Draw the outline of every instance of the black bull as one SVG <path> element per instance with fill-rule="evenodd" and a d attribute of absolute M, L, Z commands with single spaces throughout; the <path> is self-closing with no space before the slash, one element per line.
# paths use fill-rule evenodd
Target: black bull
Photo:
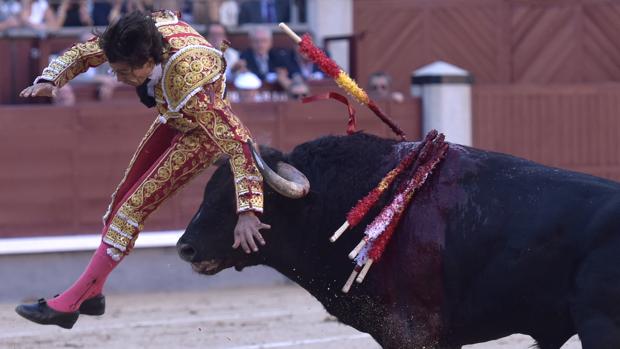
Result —
<path fill-rule="evenodd" d="M 208 275 L 233 266 L 239 270 L 248 265 L 264 264 L 274 268 L 306 289 L 342 322 L 371 335 L 385 348 L 455 348 L 516 333 L 530 334 L 542 349 L 558 348 L 575 333 L 579 334 L 584 349 L 620 349 L 620 187 L 618 183 L 587 175 L 547 167 L 507 155 L 483 151 L 451 144 L 446 157 L 416 195 L 380 261 L 371 268 L 363 284 L 354 286 L 348 295 L 340 292 L 353 266 L 347 255 L 362 237 L 364 223 L 332 244 L 327 239 L 343 222 L 346 214 L 414 144 L 398 143 L 364 134 L 323 138 L 298 146 L 288 156 L 272 149 L 262 149 L 263 157 L 273 167 L 277 161 L 286 161 L 301 170 L 311 182 L 311 191 L 306 197 L 296 200 L 284 198 L 265 186 L 265 212 L 261 219 L 273 227 L 264 233 L 267 244 L 257 254 L 247 255 L 231 248 L 236 220 L 232 174 L 227 166 L 220 166 L 207 185 L 202 205 L 177 245 L 182 258 L 192 263 L 194 270 Z"/>

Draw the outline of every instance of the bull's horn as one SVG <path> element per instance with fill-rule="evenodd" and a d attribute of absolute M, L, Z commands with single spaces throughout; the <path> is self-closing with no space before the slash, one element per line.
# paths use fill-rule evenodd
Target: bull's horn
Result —
<path fill-rule="evenodd" d="M 277 167 L 277 173 L 272 170 L 264 161 L 261 156 L 254 143 L 249 141 L 251 151 L 258 168 L 265 180 L 267 184 L 277 192 L 286 197 L 295 199 L 303 197 L 309 192 L 310 185 L 308 180 L 303 173 L 302 173 L 293 166 L 284 162 L 278 162 Z"/>

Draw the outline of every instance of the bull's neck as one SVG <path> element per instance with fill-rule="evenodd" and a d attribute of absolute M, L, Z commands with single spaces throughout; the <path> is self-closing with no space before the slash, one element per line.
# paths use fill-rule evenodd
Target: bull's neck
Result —
<path fill-rule="evenodd" d="M 377 330 L 382 328 L 376 321 L 385 318 L 386 307 L 379 300 L 379 295 L 371 288 L 358 286 L 348 294 L 342 293 L 342 288 L 354 266 L 347 256 L 348 252 L 348 244 L 333 244 L 329 242 L 329 234 L 323 234 L 304 239 L 283 239 L 284 243 L 273 246 L 273 251 L 277 251 L 277 256 L 271 252 L 265 259 L 265 264 L 272 267 L 302 287 L 318 300 L 330 314 L 334 315 L 342 322 L 364 332 L 379 335 Z"/>
<path fill-rule="evenodd" d="M 329 212 L 325 212 L 323 201 L 315 198 L 309 198 L 305 211 L 306 215 L 293 215 L 286 212 L 290 207 L 283 204 L 278 212 L 278 216 L 286 220 L 269 222 L 272 227 L 272 239 L 268 240 L 264 252 L 263 264 L 272 267 L 305 289 L 320 301 L 329 312 L 339 317 L 347 316 L 337 309 L 351 301 L 351 299 L 346 300 L 341 290 L 349 275 L 354 267 L 354 263 L 347 257 L 349 252 L 362 237 L 362 233 L 360 229 L 349 231 L 339 240 L 335 243 L 330 243 L 329 238 L 340 224 L 344 222 L 347 210 L 352 203 L 343 203 L 339 207 L 331 205 Z M 328 198 L 333 202 L 337 202 L 338 198 Z"/>
<path fill-rule="evenodd" d="M 409 148 L 414 147 L 413 143 L 404 143 L 396 147 L 386 146 L 381 156 L 363 161 L 354 157 L 347 158 L 348 164 L 338 164 L 344 168 L 326 166 L 326 171 L 307 171 L 317 177 L 310 176 L 311 192 L 307 197 L 301 200 L 280 199 L 271 203 L 275 205 L 266 211 L 274 219 L 268 223 L 272 226 L 273 242 L 268 242 L 270 246 L 264 262 L 299 284 L 318 298 L 322 296 L 334 297 L 341 294 L 341 290 L 355 265 L 347 256 L 363 237 L 363 229 L 368 222 L 364 221 L 357 228 L 348 230 L 335 244 L 329 241 L 330 236 L 345 222 L 348 211 L 375 186 L 388 171 L 394 167 Z M 374 208 L 368 215 L 368 220 L 378 213 Z M 376 206 L 380 207 L 385 203 L 381 203 Z"/>

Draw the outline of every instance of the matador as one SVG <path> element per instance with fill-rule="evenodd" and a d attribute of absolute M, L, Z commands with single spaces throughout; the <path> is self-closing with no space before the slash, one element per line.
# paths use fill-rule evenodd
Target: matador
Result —
<path fill-rule="evenodd" d="M 225 98 L 225 62 L 222 52 L 226 47 L 215 48 L 193 28 L 171 11 L 160 11 L 149 15 L 137 12 L 127 14 L 111 25 L 101 34 L 87 42 L 76 44 L 48 65 L 31 86 L 21 92 L 22 97 L 55 95 L 55 91 L 77 75 L 108 61 L 118 80 L 138 88 L 142 102 L 157 109 L 158 115 L 138 147 L 121 181 L 113 195 L 108 210 L 103 219 L 102 241 L 82 275 L 70 288 L 56 297 L 33 304 L 17 306 L 16 310 L 20 315 L 34 322 L 71 328 L 81 314 L 100 315 L 104 312 L 105 299 L 101 292 L 109 274 L 131 250 L 147 217 L 175 192 L 204 169 L 222 157 L 227 156 L 234 176 L 238 218 L 234 234 L 233 249 L 241 246 L 246 253 L 258 250 L 258 245 L 265 243 L 259 230 L 270 228 L 255 216 L 263 210 L 263 179 L 252 156 L 250 133 L 234 114 L 229 103 Z"/>

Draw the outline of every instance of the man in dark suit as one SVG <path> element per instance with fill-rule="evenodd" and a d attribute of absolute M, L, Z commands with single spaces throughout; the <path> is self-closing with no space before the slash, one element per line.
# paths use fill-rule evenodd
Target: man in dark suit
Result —
<path fill-rule="evenodd" d="M 289 74 L 290 78 L 297 78 L 304 81 L 320 80 L 325 78 L 324 74 L 321 70 L 309 57 L 297 50 L 295 51 L 291 51 L 292 58 L 290 59 Z"/>
<path fill-rule="evenodd" d="M 286 50 L 271 47 L 273 42 L 271 29 L 260 26 L 254 28 L 249 32 L 250 40 L 250 48 L 242 52 L 240 57 L 245 63 L 247 69 L 259 77 L 264 83 L 279 86 L 283 89 L 287 89 L 290 84 L 289 70 L 293 63 L 291 60 L 291 54 Z"/>
<path fill-rule="evenodd" d="M 267 23 L 290 22 L 290 0 L 246 0 L 241 3 L 238 20 L 238 24 L 240 25 L 248 23 Z"/>

